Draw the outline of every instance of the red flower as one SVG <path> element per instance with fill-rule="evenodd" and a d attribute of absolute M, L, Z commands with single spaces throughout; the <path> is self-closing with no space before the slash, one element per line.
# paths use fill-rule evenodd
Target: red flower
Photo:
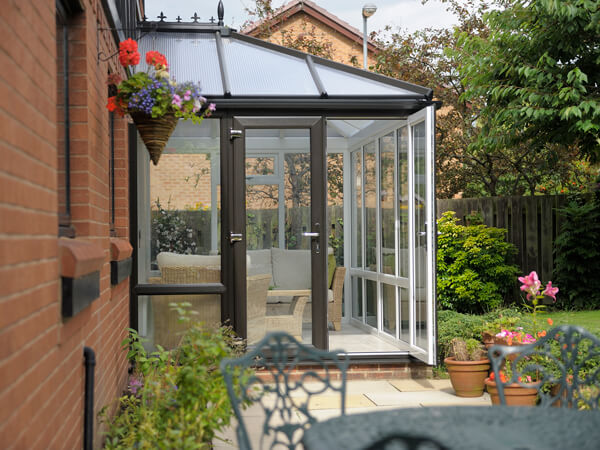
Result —
<path fill-rule="evenodd" d="M 115 112 L 121 116 L 122 118 L 124 115 L 124 113 L 122 105 L 117 102 L 117 100 L 116 96 L 113 96 L 108 98 L 107 109 L 111 112 Z"/>
<path fill-rule="evenodd" d="M 146 63 L 155 67 L 162 66 L 168 67 L 166 66 L 168 66 L 166 58 L 164 55 L 157 51 L 148 51 L 146 54 Z"/>
<path fill-rule="evenodd" d="M 130 38 L 126 40 L 119 43 L 119 60 L 121 64 L 125 67 L 131 65 L 135 65 L 139 64 L 140 60 L 140 55 L 137 49 L 138 49 L 137 42 Z"/>

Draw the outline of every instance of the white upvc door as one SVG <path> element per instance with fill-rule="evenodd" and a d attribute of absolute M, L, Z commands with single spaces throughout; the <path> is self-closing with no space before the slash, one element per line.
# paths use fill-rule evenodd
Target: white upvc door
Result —
<path fill-rule="evenodd" d="M 435 285 L 435 253 L 436 243 L 434 157 L 435 123 L 435 106 L 430 106 L 408 117 L 407 121 L 409 145 L 409 209 L 409 238 L 410 258 L 409 271 L 410 289 L 409 322 L 411 354 L 428 364 L 436 364 Z"/>

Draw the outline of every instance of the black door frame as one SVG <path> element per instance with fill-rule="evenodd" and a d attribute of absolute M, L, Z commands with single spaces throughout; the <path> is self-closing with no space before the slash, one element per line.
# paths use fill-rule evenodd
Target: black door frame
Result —
<path fill-rule="evenodd" d="M 229 319 L 235 331 L 242 337 L 247 338 L 246 289 L 246 268 L 245 151 L 245 129 L 301 128 L 310 130 L 311 180 L 311 232 L 320 232 L 318 237 L 312 239 L 311 250 L 312 300 L 312 346 L 328 350 L 327 312 L 327 275 L 326 178 L 326 129 L 324 116 L 272 117 L 253 117 L 236 115 L 222 118 L 221 138 L 223 158 L 222 171 L 222 210 L 223 214 L 221 236 L 223 283 L 226 289 L 222 304 L 222 319 Z M 230 233 L 242 234 L 242 240 L 231 243 Z M 239 139 L 231 134 L 231 129 L 243 131 Z M 317 244 L 321 250 L 317 255 L 315 249 Z"/>

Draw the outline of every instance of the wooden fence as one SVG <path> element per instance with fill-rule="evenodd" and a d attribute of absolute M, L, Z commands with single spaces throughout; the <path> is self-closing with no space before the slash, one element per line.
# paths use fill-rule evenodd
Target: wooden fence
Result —
<path fill-rule="evenodd" d="M 480 212 L 485 225 L 508 229 L 507 240 L 517 247 L 516 265 L 520 266 L 522 274 L 526 274 L 535 269 L 544 283 L 552 278 L 554 263 L 553 251 L 555 239 L 560 229 L 560 217 L 555 210 L 565 204 L 566 196 L 555 195 L 553 196 L 535 196 L 523 197 L 519 196 L 501 197 L 455 199 L 440 199 L 436 201 L 438 219 L 445 211 L 455 211 L 462 224 L 465 224 L 465 219 L 473 212 Z"/>

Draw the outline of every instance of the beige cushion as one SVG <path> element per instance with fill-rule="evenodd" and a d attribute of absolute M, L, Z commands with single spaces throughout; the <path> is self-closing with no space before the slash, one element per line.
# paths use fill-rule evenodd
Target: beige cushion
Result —
<path fill-rule="evenodd" d="M 247 268 L 248 276 L 263 274 L 268 274 L 272 276 L 272 270 L 271 249 L 264 249 L 262 250 L 253 250 L 247 251 L 247 254 L 250 259 L 251 263 Z"/>
<path fill-rule="evenodd" d="M 181 267 L 198 266 L 208 266 L 219 267 L 221 264 L 221 255 L 192 255 L 180 254 L 169 252 L 162 252 L 157 255 L 157 261 L 159 268 L 177 266 Z"/>
<path fill-rule="evenodd" d="M 163 267 L 201 267 L 220 268 L 221 264 L 221 255 L 195 255 L 181 254 L 170 252 L 160 252 L 157 256 L 157 262 L 159 269 Z M 251 267 L 251 259 L 249 255 L 247 255 L 247 267 Z"/>
<path fill-rule="evenodd" d="M 311 286 L 311 275 L 310 250 L 289 250 L 274 248 L 271 250 L 272 258 L 274 285 L 280 289 L 309 289 Z"/>

